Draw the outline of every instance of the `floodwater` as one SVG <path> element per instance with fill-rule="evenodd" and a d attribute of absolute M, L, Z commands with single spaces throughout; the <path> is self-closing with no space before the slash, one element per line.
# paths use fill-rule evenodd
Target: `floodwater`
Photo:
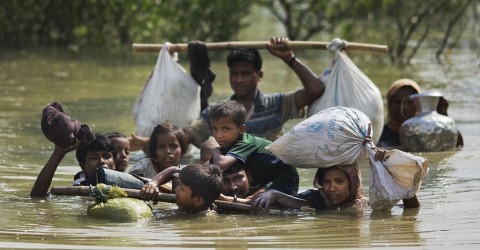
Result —
<path fill-rule="evenodd" d="M 480 72 L 477 48 L 467 44 L 461 49 L 453 49 L 448 64 L 437 64 L 430 50 L 422 51 L 412 66 L 400 69 L 391 66 L 386 56 L 352 51 L 352 59 L 379 87 L 384 95 L 389 84 L 402 76 L 416 79 L 424 89 L 440 90 L 450 102 L 449 115 L 455 119 L 465 141 L 465 147 L 459 151 L 432 153 L 415 153 L 429 160 L 429 170 L 418 194 L 421 204 L 418 210 L 405 210 L 398 206 L 387 212 L 374 212 L 370 209 L 360 212 L 343 211 L 284 213 L 274 213 L 263 215 L 232 213 L 215 216 L 181 216 L 174 213 L 177 205 L 165 203 L 155 205 L 156 216 L 152 220 L 130 223 L 117 223 L 93 219 L 86 216 L 86 207 L 93 202 L 87 197 L 54 196 L 41 200 L 29 198 L 29 192 L 37 175 L 53 150 L 53 145 L 43 135 L 40 128 L 40 118 L 43 107 L 54 101 L 60 101 L 70 116 L 91 126 L 96 132 L 119 131 L 127 135 L 135 129 L 131 109 L 154 65 L 156 54 L 94 55 L 86 56 L 70 51 L 1 51 L 0 56 L 0 205 L 0 248 L 32 249 L 84 249 L 159 248 L 178 249 L 182 248 L 215 249 L 342 248 L 382 248 L 393 247 L 426 249 L 441 248 L 478 248 L 480 244 L 480 133 Z M 265 77 L 259 87 L 266 92 L 294 90 L 301 85 L 286 66 L 263 51 Z M 52 185 L 57 186 L 71 185 L 73 175 L 79 170 L 73 153 L 69 153 L 57 170 Z M 221 60 L 212 64 L 217 76 L 212 102 L 226 97 L 230 94 L 225 63 Z M 318 75 L 333 56 L 328 51 L 315 52 L 297 53 Z M 300 169 L 301 191 L 311 187 L 314 170 Z M 366 162 L 361 162 L 364 190 L 368 194 L 369 168 Z M 291 121 L 287 128 L 298 122 Z"/>

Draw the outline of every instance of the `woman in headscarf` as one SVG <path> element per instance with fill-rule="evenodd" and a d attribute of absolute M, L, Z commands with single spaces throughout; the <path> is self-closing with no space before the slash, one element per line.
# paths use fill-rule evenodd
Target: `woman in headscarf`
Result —
<path fill-rule="evenodd" d="M 387 109 L 388 113 L 387 118 L 387 122 L 384 126 L 381 136 L 377 145 L 379 147 L 400 147 L 399 131 L 403 122 L 418 114 L 418 110 L 414 104 L 410 99 L 410 96 L 421 92 L 420 86 L 414 81 L 410 79 L 399 79 L 390 86 L 387 92 Z M 448 117 L 447 111 L 449 103 L 445 98 L 441 97 L 437 107 L 437 112 Z M 459 131 L 456 147 L 463 147 L 463 137 Z"/>
<path fill-rule="evenodd" d="M 387 92 L 387 123 L 384 125 L 382 133 L 377 146 L 382 147 L 391 147 L 400 146 L 399 132 L 401 124 L 408 119 L 416 115 L 418 112 L 414 104 L 410 99 L 410 95 L 419 93 L 421 89 L 415 81 L 408 79 L 399 79 L 390 86 Z"/>
<path fill-rule="evenodd" d="M 314 183 L 314 189 L 309 189 L 294 196 L 288 195 L 275 190 L 269 190 L 253 198 L 251 202 L 251 210 L 255 212 L 263 212 L 268 210 L 270 206 L 274 206 L 282 208 L 297 209 L 306 206 L 314 208 L 318 210 L 327 209 L 337 209 L 353 207 L 362 208 L 368 204 L 368 198 L 363 196 L 361 178 L 357 163 L 347 165 L 339 165 L 326 168 L 319 168 L 315 176 Z"/>

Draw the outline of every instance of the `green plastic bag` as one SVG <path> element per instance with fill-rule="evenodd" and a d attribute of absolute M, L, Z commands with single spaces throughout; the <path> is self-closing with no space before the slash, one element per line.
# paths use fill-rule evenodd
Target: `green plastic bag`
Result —
<path fill-rule="evenodd" d="M 90 186 L 90 195 L 96 198 L 95 203 L 88 206 L 87 211 L 87 215 L 89 216 L 106 219 L 118 222 L 132 222 L 150 218 L 153 217 L 152 208 L 147 204 L 144 201 L 132 198 L 127 198 L 127 193 L 122 188 L 115 186 L 111 186 L 103 184 L 99 184 L 94 187 Z"/>
<path fill-rule="evenodd" d="M 106 202 L 102 202 L 89 205 L 87 211 L 87 215 L 90 216 L 112 220 L 118 222 L 132 222 L 150 218 L 153 216 L 152 210 L 150 206 L 144 202 L 144 201 L 132 198 L 125 198 L 121 197 L 121 198 L 108 199 Z"/>

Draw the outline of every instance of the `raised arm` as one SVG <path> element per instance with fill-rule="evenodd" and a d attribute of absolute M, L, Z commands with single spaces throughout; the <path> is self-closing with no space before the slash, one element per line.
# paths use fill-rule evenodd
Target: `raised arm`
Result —
<path fill-rule="evenodd" d="M 79 146 L 81 142 L 77 140 L 76 144 L 70 146 L 66 148 L 62 148 L 56 145 L 52 154 L 47 162 L 40 172 L 32 188 L 30 195 L 32 198 L 44 197 L 48 196 L 48 190 L 50 186 L 57 168 L 60 163 L 66 154 L 71 151 L 75 149 Z"/>
<path fill-rule="evenodd" d="M 295 96 L 296 104 L 298 109 L 302 108 L 312 103 L 322 95 L 325 89 L 325 87 L 321 80 L 307 67 L 302 63 L 296 57 L 292 50 L 285 50 L 282 46 L 286 47 L 288 42 L 288 38 L 282 37 L 272 37 L 269 44 L 267 48 L 271 54 L 281 59 L 288 64 L 290 68 L 294 71 L 299 78 L 304 88 L 297 90 Z"/>

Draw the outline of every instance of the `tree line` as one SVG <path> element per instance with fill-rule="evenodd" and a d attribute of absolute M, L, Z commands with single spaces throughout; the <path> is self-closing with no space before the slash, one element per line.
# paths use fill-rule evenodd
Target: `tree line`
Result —
<path fill-rule="evenodd" d="M 36 46 L 46 46 L 73 47 L 79 49 L 87 47 L 100 47 L 116 49 L 129 46 L 134 42 L 171 41 L 179 43 L 192 40 L 211 41 L 224 41 L 233 40 L 237 37 L 240 30 L 251 25 L 256 25 L 255 20 L 245 20 L 254 4 L 266 10 L 282 25 L 286 36 L 293 40 L 308 40 L 326 33 L 341 37 L 347 40 L 363 40 L 389 45 L 389 58 L 394 63 L 409 63 L 421 46 L 426 43 L 437 48 L 436 55 L 439 60 L 445 50 L 455 45 L 467 27 L 478 24 L 480 0 L 431 0 L 415 1 L 393 0 L 363 0 L 359 1 L 343 0 L 332 1 L 326 0 L 260 0 L 256 1 L 232 0 L 182 0 L 178 1 L 158 0 L 41 0 L 0 0 L 0 46 L 14 48 Z"/>

